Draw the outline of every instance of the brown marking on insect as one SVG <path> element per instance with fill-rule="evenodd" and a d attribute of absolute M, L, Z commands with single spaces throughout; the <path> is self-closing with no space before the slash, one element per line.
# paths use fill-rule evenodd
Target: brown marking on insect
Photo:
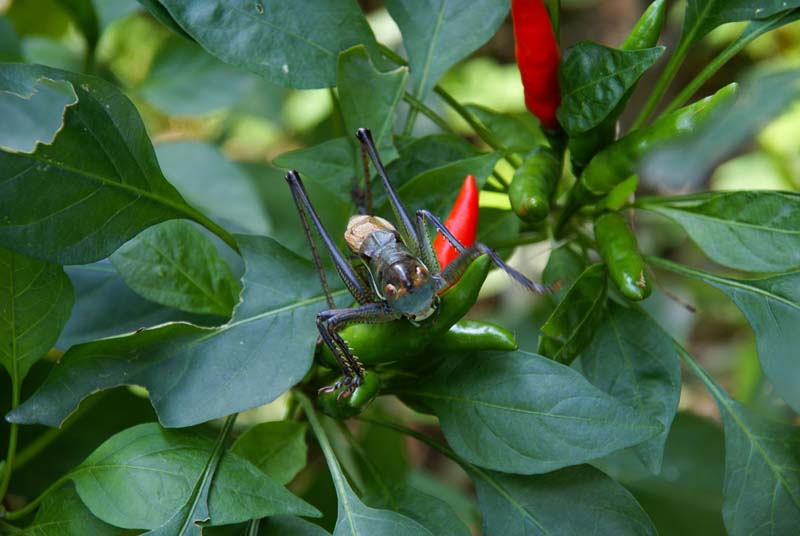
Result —
<path fill-rule="evenodd" d="M 391 223 L 384 219 L 376 216 L 366 215 L 355 215 L 350 218 L 344 235 L 349 248 L 355 253 L 358 254 L 365 239 L 370 235 L 378 231 L 391 231 L 396 232 L 395 228 Z"/>
<path fill-rule="evenodd" d="M 640 271 L 640 275 L 639 279 L 635 283 L 637 287 L 643 288 L 643 289 L 647 287 L 647 283 L 645 279 L 645 276 L 644 271 Z"/>

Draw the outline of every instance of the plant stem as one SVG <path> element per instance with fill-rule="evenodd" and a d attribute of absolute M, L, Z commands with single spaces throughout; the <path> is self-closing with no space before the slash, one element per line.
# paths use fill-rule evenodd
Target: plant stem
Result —
<path fill-rule="evenodd" d="M 18 425 L 15 423 L 11 423 L 10 428 L 7 455 L 5 461 L 5 468 L 2 475 L 2 480 L 0 480 L 0 504 L 5 496 L 9 485 L 14 465 L 18 436 Z M 12 410 L 19 405 L 20 393 L 20 383 L 18 380 L 18 374 L 16 374 L 16 359 L 14 359 L 14 353 L 12 353 L 12 395 L 11 408 Z"/>
<path fill-rule="evenodd" d="M 260 519 L 254 519 L 249 522 L 246 533 L 246 536 L 257 536 L 259 531 L 260 525 Z"/>
<path fill-rule="evenodd" d="M 692 41 L 689 35 L 684 35 L 679 43 L 678 47 L 671 57 L 664 71 L 661 75 L 650 97 L 631 128 L 631 131 L 642 127 L 646 122 L 662 99 L 667 89 L 676 76 L 686 57 L 691 46 Z"/>
<path fill-rule="evenodd" d="M 452 459 L 461 465 L 471 465 L 448 447 L 429 437 L 415 430 L 395 423 L 367 417 L 359 416 L 357 420 L 390 429 L 401 434 L 409 436 L 433 448 L 447 457 Z"/>
<path fill-rule="evenodd" d="M 344 481 L 342 480 L 344 475 L 332 447 L 322 426 L 316 414 L 310 399 L 303 393 L 297 392 L 296 394 L 305 413 L 314 434 L 326 460 L 336 491 L 340 501 L 347 497 L 347 489 Z"/>
<path fill-rule="evenodd" d="M 365 450 L 357 441 L 347 426 L 341 421 L 337 422 L 341 431 L 350 446 L 359 457 L 367 468 L 372 477 L 381 489 L 385 499 L 390 506 L 395 510 L 399 508 L 397 501 L 390 491 L 389 487 L 374 465 L 370 460 Z"/>
<path fill-rule="evenodd" d="M 234 238 L 230 233 L 197 210 L 192 207 L 186 212 L 190 213 L 192 218 L 197 222 L 216 235 L 238 254 L 241 254 L 239 247 Z"/>
<path fill-rule="evenodd" d="M 51 493 L 61 487 L 70 477 L 72 473 L 67 473 L 61 477 L 52 484 L 36 498 L 21 509 L 6 513 L 5 519 L 12 521 L 23 518 L 35 510 L 43 500 L 45 498 Z"/>
<path fill-rule="evenodd" d="M 453 129 L 447 124 L 446 120 L 422 102 L 406 91 L 403 97 L 404 101 L 408 103 L 412 110 L 417 110 L 427 117 L 445 132 L 454 133 Z"/>

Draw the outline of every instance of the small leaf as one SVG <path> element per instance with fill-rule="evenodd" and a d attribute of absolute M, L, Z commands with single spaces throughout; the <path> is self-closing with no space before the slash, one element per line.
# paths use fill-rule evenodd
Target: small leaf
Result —
<path fill-rule="evenodd" d="M 451 506 L 441 499 L 423 492 L 410 485 L 399 484 L 387 491 L 391 497 L 384 497 L 383 501 L 370 501 L 371 506 L 391 509 L 417 521 L 431 532 L 437 536 L 469 536 L 470 532 L 453 510 Z"/>
<path fill-rule="evenodd" d="M 352 190 L 355 167 L 354 153 L 351 143 L 348 138 L 342 137 L 332 139 L 314 146 L 286 152 L 274 159 L 273 164 L 286 170 L 294 169 L 300 173 L 304 181 L 311 179 L 328 190 L 332 196 L 345 203 L 352 203 Z"/>
<path fill-rule="evenodd" d="M 39 259 L 61 264 L 88 263 L 108 256 L 120 245 L 148 226 L 170 219 L 189 218 L 210 224 L 202 215 L 190 207 L 162 175 L 143 125 L 133 105 L 116 87 L 100 79 L 34 65 L 6 64 L 0 67 L 0 89 L 20 95 L 28 95 L 41 77 L 70 82 L 78 98 L 77 104 L 66 108 L 63 127 L 51 145 L 41 145 L 31 154 L 0 151 L 0 215 L 0 245 Z"/>
<path fill-rule="evenodd" d="M 651 259 L 655 265 L 705 282 L 721 290 L 735 303 L 745 316 L 755 332 L 759 357 L 762 368 L 778 394 L 796 411 L 800 412 L 800 369 L 797 365 L 797 350 L 800 346 L 800 332 L 797 328 L 800 324 L 800 271 L 786 273 L 762 279 L 740 280 L 724 278 L 682 266 L 660 259 Z"/>
<path fill-rule="evenodd" d="M 408 73 L 407 67 L 400 67 L 390 72 L 382 73 L 375 68 L 364 46 L 357 46 L 343 52 L 339 56 L 337 67 L 337 86 L 340 105 L 347 135 L 356 149 L 358 145 L 354 137 L 358 128 L 365 127 L 370 128 L 377 148 L 385 164 L 398 157 L 392 139 L 396 108 L 403 95 Z"/>
<path fill-rule="evenodd" d="M 336 61 L 340 52 L 359 44 L 365 45 L 373 58 L 380 58 L 374 36 L 356 2 L 349 0 L 323 0 L 286 2 L 282 0 L 194 0 L 158 0 L 180 26 L 209 52 L 229 64 L 249 70 L 281 85 L 304 89 L 330 87 L 336 85 Z"/>
<path fill-rule="evenodd" d="M 695 132 L 662 146 L 645 156 L 640 167 L 643 182 L 661 189 L 679 190 L 698 185 L 707 178 L 715 167 L 742 147 L 771 120 L 784 112 L 800 95 L 800 71 L 795 69 L 767 72 L 757 71 L 744 81 L 739 95 L 722 104 L 719 109 L 713 110 L 711 114 Z"/>
<path fill-rule="evenodd" d="M 569 289 L 564 297 L 542 327 L 538 348 L 538 352 L 558 362 L 566 364 L 571 363 L 592 340 L 598 325 L 603 316 L 606 299 L 607 279 L 605 267 L 601 264 L 596 264 L 587 268 Z"/>
<path fill-rule="evenodd" d="M 125 244 L 111 256 L 110 260 L 127 285 L 143 297 L 166 306 L 197 314 L 212 314 L 229 317 L 234 306 L 238 302 L 239 286 L 231 270 L 209 238 L 190 223 L 183 221 L 169 221 L 147 229 Z"/>
<path fill-rule="evenodd" d="M 740 191 L 736 192 L 712 192 L 682 197 L 662 197 L 641 199 L 637 207 L 664 215 L 682 226 L 697 245 L 713 260 L 721 265 L 740 270 L 755 272 L 782 272 L 800 266 L 800 194 L 789 192 L 759 191 Z"/>
<path fill-rule="evenodd" d="M 65 486 L 46 496 L 38 510 L 35 518 L 32 524 L 25 528 L 23 535 L 28 536 L 85 536 L 89 534 L 93 536 L 131 536 L 131 531 L 109 525 L 96 518 L 84 505 L 75 490 L 72 486 Z"/>
<path fill-rule="evenodd" d="M 116 526 L 128 528 L 155 529 L 165 524 L 185 505 L 200 478 L 213 446 L 210 440 L 184 430 L 165 430 L 153 422 L 130 428 L 111 437 L 70 474 L 82 501 L 99 518 Z M 227 451 L 222 457 L 209 491 L 208 502 L 211 524 L 230 524 L 272 515 L 318 515 L 317 510 L 293 495 L 248 462 Z"/>
<path fill-rule="evenodd" d="M 386 7 L 402 32 L 404 47 L 408 53 L 414 94 L 421 101 L 451 67 L 474 51 L 491 38 L 508 15 L 510 4 L 507 0 L 386 0 Z"/>
<path fill-rule="evenodd" d="M 488 536 L 569 536 L 581 534 L 656 535 L 656 531 L 646 513 L 626 489 L 598 470 L 588 465 L 580 465 L 559 470 L 548 474 L 522 476 L 506 474 L 472 467 L 466 469 L 476 487 L 480 508 L 483 515 L 483 535 Z"/>
<path fill-rule="evenodd" d="M 173 36 L 162 45 L 144 82 L 136 88 L 137 93 L 160 110 L 168 114 L 179 115 L 204 115 L 231 106 L 241 99 L 256 79 L 253 75 L 231 67 L 207 53 L 197 44 L 181 37 Z"/>
<path fill-rule="evenodd" d="M 720 25 L 731 22 L 765 19 L 778 13 L 785 12 L 800 6 L 800 0 L 687 0 L 682 40 L 692 44 L 698 41 L 712 30 Z"/>
<path fill-rule="evenodd" d="M 559 289 L 553 295 L 555 302 L 560 303 L 573 285 L 579 278 L 586 268 L 587 264 L 585 260 L 571 249 L 566 243 L 551 252 L 549 258 L 542 275 L 542 280 L 545 285 L 559 285 Z"/>
<path fill-rule="evenodd" d="M 504 148 L 512 152 L 527 153 L 539 145 L 546 143 L 546 139 L 535 116 L 528 112 L 512 113 L 501 113 L 480 105 L 471 104 L 466 106 L 467 110 L 475 116 L 487 129 L 491 131 Z"/>
<path fill-rule="evenodd" d="M 440 420 L 443 431 L 453 450 L 470 463 L 493 470 L 522 474 L 542 473 L 594 459 L 614 451 L 641 443 L 664 431 L 659 423 L 638 413 L 592 386 L 579 374 L 571 369 L 539 355 L 519 351 L 508 353 L 475 353 L 448 356 L 438 368 L 413 384 L 396 390 L 400 396 L 418 400 L 433 409 Z"/>
<path fill-rule="evenodd" d="M 259 234 L 266 234 L 270 229 L 270 224 L 262 206 L 256 189 L 251 178 L 234 163 L 224 156 L 219 148 L 209 143 L 196 141 L 176 141 L 157 144 L 156 150 L 160 164 L 169 180 L 186 199 L 203 211 L 236 229 Z"/>
<path fill-rule="evenodd" d="M 581 353 L 579 369 L 594 386 L 636 409 L 639 413 L 657 419 L 664 427 L 662 434 L 634 447 L 635 453 L 652 473 L 659 474 L 665 444 L 671 424 L 676 412 L 681 389 L 680 367 L 671 339 L 649 316 L 611 303 L 607 317 L 598 329 L 591 344 Z"/>
<path fill-rule="evenodd" d="M 760 533 L 766 530 L 770 534 L 792 534 L 800 524 L 800 430 L 795 426 L 768 420 L 730 398 L 693 360 L 687 360 L 688 364 L 700 378 L 714 397 L 722 417 L 725 433 L 725 457 L 726 461 L 723 510 L 723 516 L 728 533 L 734 536 Z"/>
<path fill-rule="evenodd" d="M 250 428 L 238 438 L 231 448 L 232 452 L 249 461 L 277 482 L 283 485 L 288 484 L 306 466 L 307 450 L 305 438 L 307 428 L 306 424 L 293 421 L 262 422 Z"/>
<path fill-rule="evenodd" d="M 285 516 L 274 516 L 269 518 L 261 520 L 258 535 L 259 536 L 329 536 L 331 535 L 320 526 L 297 517 Z"/>
<path fill-rule="evenodd" d="M 610 48 L 593 42 L 584 41 L 571 48 L 559 71 L 559 78 L 563 96 L 561 105 L 557 112 L 560 123 L 572 138 L 584 133 L 600 125 L 617 107 L 623 100 L 630 89 L 634 88 L 642 75 L 657 61 L 664 51 L 664 47 L 625 51 Z"/>
<path fill-rule="evenodd" d="M 169 427 L 190 426 L 270 402 L 301 380 L 310 368 L 318 333 L 314 324 L 315 315 L 326 306 L 316 270 L 309 261 L 297 257 L 269 238 L 239 235 L 237 239 L 242 249 L 246 267 L 242 302 L 236 308 L 231 322 L 216 328 L 203 328 L 186 323 L 171 323 L 128 335 L 86 343 L 71 348 L 35 394 L 7 416 L 7 420 L 19 423 L 39 423 L 57 427 L 90 393 L 117 386 L 134 384 L 146 387 L 161 423 Z M 341 298 L 347 291 L 336 291 L 335 298 Z"/>
<path fill-rule="evenodd" d="M 18 384 L 23 380 L 31 366 L 52 348 L 70 315 L 74 300 L 73 289 L 69 279 L 60 266 L 45 263 L 0 249 L 0 342 L 0 364 L 5 367 L 14 382 Z"/>

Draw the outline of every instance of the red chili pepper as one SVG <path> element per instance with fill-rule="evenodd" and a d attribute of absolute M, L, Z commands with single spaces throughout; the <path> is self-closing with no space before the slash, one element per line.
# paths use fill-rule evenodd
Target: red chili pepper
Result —
<path fill-rule="evenodd" d="M 524 88 L 526 106 L 531 113 L 535 115 L 546 129 L 555 130 L 560 129 L 555 113 L 561 102 L 561 96 L 558 78 L 558 67 L 560 59 L 560 52 L 547 9 L 541 0 L 512 0 L 512 17 L 516 44 L 515 48 L 517 61 Z"/>
<path fill-rule="evenodd" d="M 459 194 L 448 217 L 444 223 L 447 228 L 463 245 L 468 247 L 474 244 L 476 238 L 479 207 L 479 192 L 474 175 L 468 175 L 465 179 Z M 455 259 L 458 255 L 457 250 L 438 232 L 434 242 L 434 248 L 437 258 L 442 269 Z"/>

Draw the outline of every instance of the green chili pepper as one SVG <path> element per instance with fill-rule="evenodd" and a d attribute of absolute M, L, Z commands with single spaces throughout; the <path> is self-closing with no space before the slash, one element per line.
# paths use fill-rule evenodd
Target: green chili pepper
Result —
<path fill-rule="evenodd" d="M 340 393 L 348 387 L 344 385 L 335 391 L 323 393 L 318 396 L 318 406 L 323 413 L 337 419 L 346 419 L 361 413 L 377 396 L 379 392 L 381 383 L 378 374 L 368 370 L 364 372 L 361 384 L 355 388 L 353 392 L 348 396 L 339 398 Z"/>
<path fill-rule="evenodd" d="M 628 90 L 612 113 L 599 125 L 593 129 L 570 140 L 569 147 L 573 168 L 576 174 L 580 174 L 594 155 L 614 141 L 616 134 L 616 124 L 635 90 L 635 86 Z M 627 51 L 651 48 L 657 46 L 666 16 L 666 0 L 655 0 L 643 14 L 631 32 L 619 48 Z"/>
<path fill-rule="evenodd" d="M 559 157 L 550 147 L 540 146 L 530 153 L 515 173 L 509 189 L 509 197 L 512 208 L 520 219 L 529 223 L 537 223 L 545 219 L 549 214 L 551 204 L 562 172 L 562 161 Z"/>
<path fill-rule="evenodd" d="M 622 215 L 617 212 L 605 212 L 596 218 L 594 227 L 595 237 L 600 255 L 607 265 L 611 279 L 626 298 L 637 301 L 648 297 L 651 292 L 651 287 L 645 271 L 645 263 L 639 251 L 636 238 Z"/>
<path fill-rule="evenodd" d="M 462 348 L 507 350 L 516 344 L 508 332 L 487 323 L 485 330 L 476 330 L 467 323 L 459 322 L 474 304 L 491 266 L 491 260 L 485 256 L 476 260 L 455 284 L 442 294 L 439 313 L 417 325 L 404 319 L 382 324 L 353 324 L 338 332 L 362 363 L 367 366 L 378 364 L 397 363 L 404 365 L 413 364 L 415 359 L 423 359 L 430 355 L 423 351 L 435 344 L 438 351 L 445 351 L 443 344 L 449 341 Z M 320 359 L 328 366 L 336 366 L 335 359 L 326 345 L 319 345 L 318 350 Z"/>
<path fill-rule="evenodd" d="M 492 350 L 513 351 L 518 348 L 517 342 L 512 334 L 503 328 L 490 323 L 471 320 L 461 320 L 455 324 L 442 336 L 432 343 L 428 350 L 434 353 L 453 351 L 471 351 Z"/>

